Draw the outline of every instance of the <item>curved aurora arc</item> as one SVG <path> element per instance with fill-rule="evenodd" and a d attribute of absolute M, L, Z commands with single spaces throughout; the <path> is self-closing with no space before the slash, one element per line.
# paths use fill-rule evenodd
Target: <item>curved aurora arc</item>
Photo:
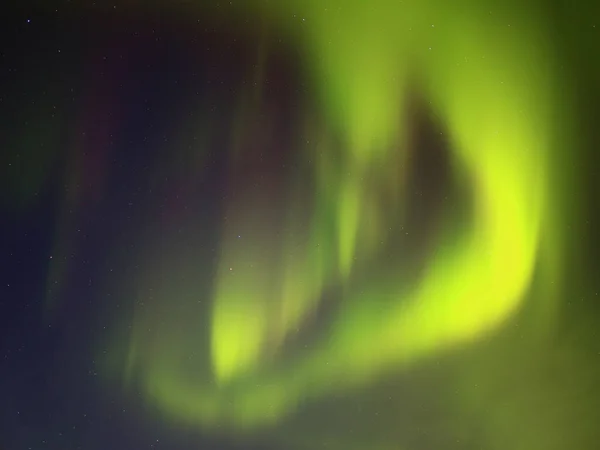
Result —
<path fill-rule="evenodd" d="M 450 347 L 468 344 L 497 329 L 521 306 L 541 257 L 558 251 L 557 238 L 544 234 L 550 220 L 547 205 L 550 194 L 552 119 L 554 74 L 539 24 L 523 13 L 517 17 L 488 14 L 484 7 L 462 7 L 424 2 L 395 2 L 383 0 L 366 8 L 360 1 L 301 2 L 290 26 L 295 28 L 306 49 L 307 61 L 317 79 L 325 117 L 343 136 L 344 155 L 336 157 L 337 170 L 332 169 L 324 139 L 316 166 L 316 201 L 305 243 L 282 238 L 277 250 L 265 252 L 260 248 L 274 247 L 272 235 L 255 223 L 261 207 L 241 208 L 224 228 L 220 258 L 214 284 L 210 322 L 210 369 L 196 378 L 184 375 L 178 361 L 187 350 L 197 346 L 197 333 L 186 334 L 184 325 L 159 342 L 154 339 L 151 353 L 140 350 L 147 338 L 145 320 L 169 309 L 169 304 L 179 304 L 176 291 L 157 310 L 138 314 L 132 334 L 127 371 L 139 379 L 148 396 L 167 416 L 204 428 L 215 429 L 225 426 L 247 431 L 274 423 L 293 413 L 303 398 L 326 396 L 331 390 L 362 386 L 378 376 Z M 441 222 L 437 245 L 424 272 L 409 290 L 393 277 L 344 291 L 342 308 L 314 349 L 293 359 L 277 362 L 276 348 L 315 310 L 324 289 L 334 283 L 349 287 L 358 261 L 372 259 L 386 242 L 387 216 L 401 216 L 401 193 L 396 212 L 377 207 L 376 196 L 390 180 L 401 190 L 402 176 L 381 169 L 382 162 L 395 161 L 408 132 L 400 105 L 416 72 L 432 109 L 446 127 L 453 150 L 452 166 L 467 177 L 473 194 L 473 221 L 458 235 Z M 165 314 L 175 323 L 191 324 L 181 308 Z M 268 16 L 281 21 L 294 8 L 273 7 Z M 366 176 L 374 170 L 383 172 L 377 181 Z"/>

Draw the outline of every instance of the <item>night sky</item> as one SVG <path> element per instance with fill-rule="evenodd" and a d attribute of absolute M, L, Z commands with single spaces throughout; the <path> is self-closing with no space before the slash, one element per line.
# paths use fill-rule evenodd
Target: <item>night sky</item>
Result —
<path fill-rule="evenodd" d="M 71 1 L 15 2 L 0 14 L 0 450 L 201 449 L 230 450 L 592 450 L 600 443 L 600 242 L 599 235 L 600 5 L 554 0 L 425 0 Z"/>

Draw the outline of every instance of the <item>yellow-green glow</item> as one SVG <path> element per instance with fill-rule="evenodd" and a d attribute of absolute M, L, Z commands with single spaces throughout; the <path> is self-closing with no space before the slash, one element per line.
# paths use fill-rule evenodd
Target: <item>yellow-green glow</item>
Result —
<path fill-rule="evenodd" d="M 547 201 L 551 195 L 549 173 L 554 81 L 551 60 L 544 45 L 542 24 L 536 22 L 534 13 L 494 15 L 483 7 L 442 2 L 317 0 L 274 6 L 271 16 L 295 29 L 317 86 L 325 119 L 315 157 L 316 202 L 306 229 L 301 229 L 298 218 L 308 212 L 296 211 L 296 191 L 291 187 L 287 228 L 278 231 L 265 217 L 270 207 L 262 192 L 249 192 L 242 204 L 230 205 L 223 231 L 211 308 L 196 323 L 208 322 L 210 342 L 203 351 L 211 356 L 197 377 L 183 376 L 171 349 L 197 347 L 206 342 L 172 338 L 143 357 L 132 351 L 130 357 L 151 399 L 169 415 L 204 428 L 231 426 L 244 430 L 274 423 L 293 413 L 303 399 L 366 384 L 380 374 L 406 366 L 436 352 L 474 341 L 497 330 L 520 306 L 530 286 L 542 250 L 558 261 L 556 237 L 543 234 L 548 224 Z M 473 196 L 473 219 L 461 234 L 442 230 L 424 274 L 410 287 L 400 273 L 365 281 L 358 289 L 351 282 L 354 272 L 376 262 L 403 214 L 402 193 L 405 155 L 420 149 L 410 147 L 406 98 L 417 83 L 434 113 L 448 130 L 456 176 L 465 176 Z M 330 329 L 314 349 L 284 363 L 278 351 L 285 340 L 303 326 L 329 286 L 341 286 L 342 305 Z M 342 135 L 342 154 L 326 137 L 335 133 Z M 395 190 L 396 205 L 391 209 L 380 197 Z M 453 218 L 449 212 L 437 228 L 447 231 Z M 168 302 L 179 303 L 176 291 L 166 295 Z"/>

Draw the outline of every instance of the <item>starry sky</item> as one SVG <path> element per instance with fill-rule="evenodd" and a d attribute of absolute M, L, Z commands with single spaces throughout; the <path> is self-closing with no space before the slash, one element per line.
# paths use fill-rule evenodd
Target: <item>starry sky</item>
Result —
<path fill-rule="evenodd" d="M 201 449 L 230 450 L 545 450 L 592 449 L 599 440 L 600 319 L 598 162 L 600 102 L 600 7 L 593 2 L 460 0 L 451 4 L 440 0 L 138 1 L 22 1 L 0 13 L 0 450 Z"/>

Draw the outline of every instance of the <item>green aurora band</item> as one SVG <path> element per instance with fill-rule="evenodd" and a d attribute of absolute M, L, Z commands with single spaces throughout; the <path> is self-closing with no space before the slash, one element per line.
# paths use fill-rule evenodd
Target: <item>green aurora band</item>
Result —
<path fill-rule="evenodd" d="M 544 301 L 540 314 L 551 320 L 555 306 L 561 250 L 557 219 L 548 207 L 552 193 L 553 153 L 559 76 L 535 6 L 489 11 L 483 3 L 427 1 L 306 1 L 258 7 L 254 11 L 290 30 L 304 50 L 305 64 L 315 79 L 328 129 L 320 129 L 310 151 L 314 160 L 315 199 L 307 232 L 297 229 L 302 212 L 297 206 L 302 186 L 290 190 L 288 227 L 280 235 L 262 219 L 269 205 L 261 192 L 250 191 L 241 202 L 229 206 L 208 313 L 194 310 L 198 298 L 175 281 L 167 283 L 155 302 L 137 311 L 128 354 L 127 376 L 138 380 L 151 403 L 171 419 L 207 429 L 233 428 L 241 432 L 276 424 L 294 413 L 303 401 L 374 383 L 383 373 L 393 373 L 431 355 L 480 340 L 497 330 L 523 306 L 536 271 L 542 270 Z M 472 220 L 457 232 L 450 207 L 439 225 L 433 252 L 418 279 L 408 281 L 388 266 L 384 275 L 355 281 L 366 264 L 375 263 L 403 217 L 403 162 L 410 160 L 410 118 L 404 105 L 416 78 L 433 113 L 446 128 L 453 151 L 451 163 L 456 177 L 472 191 Z M 285 359 L 277 350 L 314 314 L 330 286 L 341 287 L 341 307 L 326 332 L 310 350 Z M 210 355 L 191 370 L 181 363 L 191 353 Z M 343 153 L 332 151 L 328 130 L 341 134 Z M 392 209 L 379 200 L 390 185 L 397 194 Z M 149 339 L 148 328 L 161 329 L 160 338 Z"/>

